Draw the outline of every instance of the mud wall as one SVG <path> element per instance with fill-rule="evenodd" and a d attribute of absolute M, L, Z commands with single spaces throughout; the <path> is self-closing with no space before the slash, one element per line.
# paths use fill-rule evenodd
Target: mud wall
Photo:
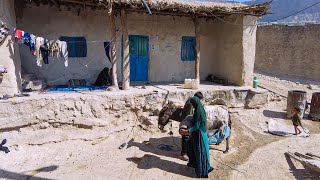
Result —
<path fill-rule="evenodd" d="M 18 92 L 21 88 L 21 65 L 18 46 L 11 42 L 13 42 L 12 34 L 13 36 L 13 28 L 16 24 L 16 17 L 14 7 L 14 0 L 0 0 L 0 20 L 7 24 L 7 25 L 11 30 L 9 34 L 5 40 L 0 44 L 0 65 L 5 66 L 8 70 L 7 74 L 0 75 L 0 96 L 5 94 L 12 95 Z"/>
<path fill-rule="evenodd" d="M 251 86 L 254 66 L 255 57 L 256 37 L 256 27 L 251 25 L 254 25 L 257 19 L 256 17 L 248 16 L 241 16 L 231 15 L 230 17 L 225 17 L 223 21 L 215 19 L 215 28 L 209 28 L 210 32 L 211 32 L 210 36 L 202 38 L 214 42 L 219 42 L 210 47 L 214 50 L 211 55 L 214 60 L 213 70 L 213 74 L 226 80 L 232 84 L 243 86 Z"/>
<path fill-rule="evenodd" d="M 81 58 L 69 58 L 69 67 L 64 67 L 62 58 L 57 58 L 53 60 L 49 59 L 49 65 L 37 66 L 35 58 L 26 46 L 20 45 L 21 52 L 22 66 L 28 73 L 34 73 L 40 78 L 44 79 L 52 85 L 65 84 L 68 79 L 86 79 L 92 84 L 104 66 L 111 66 L 105 54 L 103 46 L 103 41 L 111 41 L 110 24 L 107 13 L 103 11 L 95 11 L 89 10 L 81 12 L 78 16 L 76 12 L 64 10 L 60 11 L 54 7 L 41 6 L 37 7 L 33 6 L 27 6 L 18 20 L 18 27 L 26 31 L 48 39 L 57 39 L 61 36 L 84 36 L 87 41 L 87 57 Z M 156 15 L 152 16 L 146 14 L 128 13 L 128 31 L 129 35 L 144 35 L 149 37 L 149 66 L 148 77 L 149 81 L 157 82 L 166 81 L 182 81 L 186 78 L 194 78 L 195 61 L 181 61 L 181 42 L 182 36 L 195 36 L 195 30 L 192 18 L 183 17 L 161 16 Z M 218 41 L 206 41 L 207 37 L 216 35 L 215 34 L 201 34 L 201 48 L 201 78 L 204 79 L 209 73 L 213 73 L 213 68 L 216 60 L 215 56 L 218 52 L 213 48 L 209 48 L 218 44 Z M 118 15 L 116 19 L 117 33 L 116 41 L 117 51 L 117 68 L 118 78 L 121 82 L 121 29 L 120 16 Z M 201 30 L 208 32 L 216 27 L 214 22 L 210 22 L 210 26 L 202 26 Z M 200 24 L 206 24 L 208 21 L 204 21 Z"/>
<path fill-rule="evenodd" d="M 87 39 L 88 53 L 87 57 L 83 58 L 69 58 L 69 66 L 65 68 L 62 59 L 51 60 L 49 65 L 37 66 L 35 58 L 30 53 L 29 49 L 23 45 L 20 46 L 21 51 L 22 67 L 29 73 L 34 73 L 40 78 L 44 79 L 52 85 L 65 84 L 68 79 L 86 79 L 92 84 L 101 70 L 106 66 L 111 66 L 106 57 L 103 45 L 103 41 L 111 41 L 110 24 L 107 13 L 103 11 L 97 11 L 87 10 L 80 13 L 69 11 L 62 9 L 60 12 L 58 8 L 43 6 L 27 6 L 23 11 L 22 15 L 18 19 L 18 27 L 26 31 L 30 32 L 48 39 L 57 39 L 61 36 L 83 36 Z M 195 36 L 195 30 L 193 21 L 191 17 L 177 17 L 156 15 L 150 16 L 146 14 L 128 13 L 128 31 L 129 35 L 144 35 L 149 37 L 149 63 L 148 80 L 154 82 L 182 81 L 187 78 L 194 78 L 195 65 L 195 61 L 181 61 L 181 44 L 182 36 Z M 254 64 L 254 53 L 255 33 L 251 34 L 253 38 L 243 38 L 246 31 L 242 26 L 236 26 L 228 24 L 216 19 L 205 20 L 201 18 L 200 25 L 200 35 L 201 51 L 200 74 L 202 81 L 210 73 L 217 75 L 236 85 L 250 85 L 251 81 L 246 81 L 244 76 L 252 74 L 254 71 L 243 64 Z M 116 42 L 117 50 L 117 70 L 119 82 L 121 80 L 121 31 L 120 16 L 118 15 L 116 19 L 117 33 Z M 230 16 L 224 20 L 234 23 L 243 24 L 246 18 L 242 16 Z M 244 50 L 250 51 L 250 58 L 244 55 Z M 248 48 L 244 48 L 248 41 L 253 45 Z"/>
<path fill-rule="evenodd" d="M 271 26 L 264 26 L 258 27 L 257 34 L 256 60 L 255 69 L 264 72 L 271 73 L 277 75 L 286 75 L 305 78 L 318 81 L 320 80 L 320 63 L 319 59 L 320 55 L 319 47 L 320 37 L 320 25 L 291 26 L 279 25 L 273 25 Z"/>

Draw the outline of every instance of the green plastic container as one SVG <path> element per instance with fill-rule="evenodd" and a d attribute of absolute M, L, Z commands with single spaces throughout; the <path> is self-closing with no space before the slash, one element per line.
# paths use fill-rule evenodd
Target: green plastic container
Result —
<path fill-rule="evenodd" d="M 254 76 L 253 79 L 253 88 L 258 88 L 258 81 L 256 76 Z"/>

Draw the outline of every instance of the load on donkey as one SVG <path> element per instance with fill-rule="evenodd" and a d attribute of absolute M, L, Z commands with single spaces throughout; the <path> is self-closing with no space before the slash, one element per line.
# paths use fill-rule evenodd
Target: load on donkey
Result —
<path fill-rule="evenodd" d="M 229 140 L 231 133 L 231 120 L 226 103 L 223 99 L 214 99 L 210 105 L 204 107 L 206 112 L 207 118 L 207 123 L 209 144 L 219 145 L 223 140 L 226 140 L 226 148 L 224 153 L 227 153 L 229 149 Z M 191 125 L 193 117 L 188 115 L 185 119 L 182 114 L 183 108 L 183 104 L 176 102 L 172 101 L 168 101 L 168 102 L 162 109 L 159 114 L 158 123 L 158 128 L 162 131 L 167 124 L 172 120 L 180 122 L 179 128 L 187 129 Z"/>

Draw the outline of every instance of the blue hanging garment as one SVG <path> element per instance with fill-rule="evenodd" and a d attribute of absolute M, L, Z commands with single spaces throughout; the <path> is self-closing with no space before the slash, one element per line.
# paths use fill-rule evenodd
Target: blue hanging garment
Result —
<path fill-rule="evenodd" d="M 104 42 L 104 47 L 106 55 L 110 63 L 111 63 L 110 52 L 110 42 Z"/>
<path fill-rule="evenodd" d="M 48 61 L 49 55 L 49 51 L 47 43 L 47 42 L 46 38 L 44 41 L 44 45 L 40 47 L 41 53 L 42 53 L 43 61 L 45 64 L 49 64 L 49 59 Z"/>

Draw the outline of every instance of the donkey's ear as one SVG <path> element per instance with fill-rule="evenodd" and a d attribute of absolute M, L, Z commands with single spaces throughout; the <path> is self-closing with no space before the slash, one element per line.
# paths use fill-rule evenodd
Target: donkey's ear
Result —
<path fill-rule="evenodd" d="M 174 105 L 172 105 L 171 108 L 172 111 L 174 111 L 178 108 Z"/>
<path fill-rule="evenodd" d="M 168 108 L 169 107 L 165 106 L 162 108 L 162 111 L 166 111 Z"/>

